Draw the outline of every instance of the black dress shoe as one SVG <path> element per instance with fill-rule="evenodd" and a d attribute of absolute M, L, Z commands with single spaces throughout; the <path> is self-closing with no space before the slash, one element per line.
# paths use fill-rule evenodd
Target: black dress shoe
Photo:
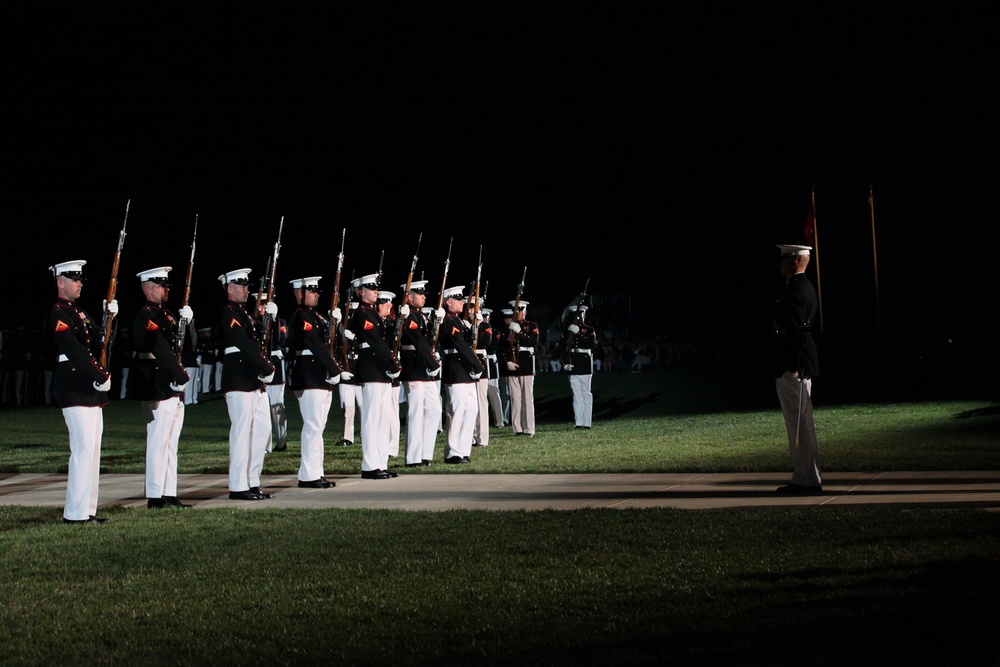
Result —
<path fill-rule="evenodd" d="M 179 508 L 177 509 L 191 508 L 192 506 L 184 503 L 180 501 L 177 497 L 171 496 L 163 497 L 169 507 Z"/>
<path fill-rule="evenodd" d="M 451 456 L 444 459 L 445 464 L 461 464 L 465 462 L 461 456 Z"/>
<path fill-rule="evenodd" d="M 361 471 L 361 479 L 374 479 L 378 480 L 391 478 L 390 474 L 380 469 L 377 469 L 369 471 Z"/>
<path fill-rule="evenodd" d="M 69 524 L 92 524 L 103 523 L 107 521 L 106 519 L 101 519 L 99 522 L 94 516 L 88 517 L 90 518 L 79 520 L 75 520 L 63 518 L 63 522 Z"/>
<path fill-rule="evenodd" d="M 468 456 L 463 456 L 462 458 L 462 462 L 465 463 L 471 463 L 471 458 Z"/>
<path fill-rule="evenodd" d="M 336 444 L 339 446 L 344 447 L 348 447 L 353 445 L 354 444 L 351 440 L 343 439 Z"/>
<path fill-rule="evenodd" d="M 326 488 L 331 488 L 336 487 L 336 482 L 329 480 L 324 476 L 321 476 L 320 480 L 328 485 Z"/>
<path fill-rule="evenodd" d="M 783 495 L 818 495 L 822 494 L 822 485 L 802 485 L 793 483 L 776 488 L 776 493 Z"/>
<path fill-rule="evenodd" d="M 168 503 L 166 499 L 161 497 L 162 498 L 149 498 L 147 502 L 147 509 L 163 508 L 167 507 Z"/>
<path fill-rule="evenodd" d="M 331 487 L 331 483 L 323 479 L 316 479 L 318 480 L 306 481 L 298 481 L 297 486 L 300 488 L 312 488 L 323 489 Z"/>
<path fill-rule="evenodd" d="M 386 474 L 390 476 L 389 477 L 393 478 L 397 478 L 399 475 L 399 473 L 395 471 L 391 470 L 385 470 Z"/>
<path fill-rule="evenodd" d="M 287 445 L 278 445 L 280 446 L 275 446 L 273 449 L 274 452 L 279 452 L 288 450 L 287 449 Z"/>
<path fill-rule="evenodd" d="M 90 522 L 101 524 L 109 522 L 107 518 L 95 516 L 96 515 L 91 515 L 88 520 Z"/>
<path fill-rule="evenodd" d="M 421 461 L 421 465 L 425 467 L 429 467 L 432 465 L 432 461 L 425 459 Z"/>
<path fill-rule="evenodd" d="M 250 487 L 250 491 L 259 495 L 264 499 L 268 499 L 272 498 L 272 494 L 263 491 L 258 487 Z"/>
<path fill-rule="evenodd" d="M 423 467 L 425 465 L 422 463 L 406 463 L 405 466 L 407 468 Z"/>
<path fill-rule="evenodd" d="M 229 492 L 229 499 L 234 500 L 239 500 L 256 501 L 265 499 L 263 495 L 252 490 L 249 489 L 245 491 L 233 492 Z"/>

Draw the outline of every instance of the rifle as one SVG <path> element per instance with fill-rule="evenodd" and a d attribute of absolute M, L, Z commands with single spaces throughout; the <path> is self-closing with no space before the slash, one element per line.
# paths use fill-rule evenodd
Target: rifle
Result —
<path fill-rule="evenodd" d="M 343 363 L 342 370 L 350 372 L 349 347 L 349 341 L 344 333 L 345 325 L 342 325 L 341 334 Z M 343 321 L 349 323 L 350 313 L 350 308 L 351 300 L 349 290 L 348 292 L 347 305 L 345 309 Z M 353 284 L 354 278 L 354 273 L 352 270 L 352 276 L 351 281 Z"/>
<path fill-rule="evenodd" d="M 182 308 L 189 305 L 190 292 L 196 244 L 198 218 L 198 214 L 196 214 L 193 239 L 191 246 L 191 251 L 181 306 Z M 190 323 L 183 319 L 181 319 L 178 324 L 177 332 L 174 344 L 175 353 L 179 360 L 182 353 L 187 325 Z"/>
<path fill-rule="evenodd" d="M 436 310 L 440 311 L 443 307 L 444 290 L 446 289 L 446 282 L 450 265 L 450 257 L 452 248 L 453 238 L 452 236 L 449 242 L 449 249 L 445 264 L 443 279 Z M 432 351 L 436 351 L 439 338 L 441 323 L 440 319 L 435 317 L 433 342 L 431 347 Z"/>
<path fill-rule="evenodd" d="M 583 292 L 579 295 L 580 300 L 577 306 L 572 324 L 575 324 L 579 329 L 581 322 L 582 310 L 586 297 L 590 279 L 588 277 Z M 571 332 L 567 338 L 567 343 L 565 351 L 565 359 L 568 364 L 571 359 L 571 350 L 576 347 L 576 334 Z"/>
<path fill-rule="evenodd" d="M 332 314 L 339 306 L 339 291 L 344 258 L 344 247 L 346 236 L 346 227 L 342 232 L 342 242 L 340 252 L 338 255 L 338 262 L 333 286 L 330 310 Z M 328 334 L 328 346 L 332 357 L 335 357 L 335 335 L 334 324 L 332 321 Z"/>
<path fill-rule="evenodd" d="M 521 299 L 525 285 L 527 267 L 525 267 L 523 272 L 522 279 L 518 286 L 516 297 L 512 312 L 512 322 L 516 320 L 517 312 L 519 311 Z M 515 361 L 516 359 L 516 350 L 514 347 L 515 337 L 516 335 L 514 331 L 511 331 L 508 339 L 508 343 L 511 348 Z"/>
<path fill-rule="evenodd" d="M 412 284 L 413 277 L 418 259 L 418 254 L 420 245 L 422 238 L 422 231 L 418 239 L 417 249 L 414 255 L 403 296 L 402 303 L 406 300 Z M 399 350 L 404 327 L 403 317 L 397 317 L 396 326 L 396 331 L 395 340 L 393 348 L 393 356 L 398 362 L 399 356 Z"/>
<path fill-rule="evenodd" d="M 475 329 L 475 334 L 471 346 L 474 352 L 477 348 L 478 338 L 479 334 L 477 321 L 480 310 L 479 296 L 480 292 L 480 285 L 482 266 L 482 246 L 480 246 L 480 252 L 474 291 L 474 299 L 472 311 L 472 325 Z"/>
<path fill-rule="evenodd" d="M 264 305 L 271 302 L 273 298 L 276 271 L 276 267 L 281 245 L 280 240 L 283 227 L 284 216 L 282 216 L 279 225 L 278 237 L 274 245 L 273 254 L 270 261 L 270 270 L 266 300 L 262 302 Z M 264 318 L 264 337 L 261 346 L 262 352 L 265 358 L 270 358 L 273 319 L 265 311 Z M 261 305 L 260 294 L 258 292 L 258 306 Z"/>
<path fill-rule="evenodd" d="M 114 257 L 111 276 L 106 297 L 102 324 L 103 328 L 103 337 L 99 360 L 100 364 L 104 370 L 108 369 L 108 353 L 112 337 L 113 319 L 107 311 L 107 307 L 115 298 L 121 251 L 123 247 L 130 204 L 130 198 L 126 206 L 125 216 L 119 238 L 117 249 Z"/>

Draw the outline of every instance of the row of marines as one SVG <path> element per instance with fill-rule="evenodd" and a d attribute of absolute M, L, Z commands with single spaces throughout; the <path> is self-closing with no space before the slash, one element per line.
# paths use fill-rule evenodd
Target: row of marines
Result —
<path fill-rule="evenodd" d="M 325 478 L 323 434 L 337 384 L 345 404 L 358 396 L 361 408 L 362 478 L 381 480 L 399 475 L 388 467 L 394 439 L 398 450 L 399 391 L 403 391 L 407 406 L 406 467 L 428 466 L 433 462 L 436 436 L 443 426 L 446 433 L 445 464 L 470 462 L 472 445 L 489 445 L 490 412 L 503 425 L 499 391 L 508 390 L 510 424 L 517 436 L 534 435 L 533 358 L 539 335 L 537 324 L 526 319 L 527 301 L 517 299 L 505 310 L 506 330 L 492 327 L 489 309 L 471 306 L 464 287 L 446 288 L 437 309 L 427 307 L 426 281 L 411 281 L 397 308 L 391 304 L 396 294 L 380 289 L 380 275 L 370 274 L 351 281 L 357 301 L 351 303 L 347 323 L 339 309 L 319 310 L 320 275 L 290 281 L 297 308 L 286 323 L 273 300 L 250 307 L 250 269 L 239 269 L 218 276 L 227 300 L 218 324 L 223 337 L 222 386 L 230 419 L 228 497 L 237 500 L 262 500 L 271 496 L 259 487 L 265 453 L 271 449 L 275 414 L 272 406 L 287 384 L 297 396 L 303 422 L 298 487 L 331 489 L 336 483 Z M 44 328 L 59 352 L 53 395 L 67 422 L 71 449 L 64 522 L 99 523 L 105 520 L 96 514 L 103 415 L 101 408 L 109 402 L 110 374 L 98 361 L 101 334 L 95 321 L 76 303 L 82 291 L 84 261 L 78 260 L 50 266 L 58 295 Z M 137 273 L 146 301 L 133 322 L 134 364 L 128 377 L 127 397 L 141 403 L 147 425 L 145 491 L 149 508 L 188 506 L 177 498 L 177 454 L 185 407 L 182 396 L 189 378 L 176 351 L 177 333 L 195 320 L 190 306 L 183 306 L 176 317 L 167 306 L 170 266 Z M 593 331 L 579 320 L 569 328 L 584 331 L 575 337 L 570 374 L 587 376 Z M 103 304 L 105 315 L 114 319 L 118 311 L 116 300 Z M 283 350 L 290 350 L 292 359 L 283 360 Z"/>

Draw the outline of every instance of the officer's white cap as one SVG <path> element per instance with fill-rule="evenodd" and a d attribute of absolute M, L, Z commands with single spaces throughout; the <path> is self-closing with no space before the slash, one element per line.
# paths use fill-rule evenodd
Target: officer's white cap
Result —
<path fill-rule="evenodd" d="M 410 291 L 423 294 L 426 294 L 426 288 L 427 280 L 422 280 L 418 281 L 412 281 L 410 285 Z M 406 284 L 399 286 L 405 291 L 406 289 Z"/>
<path fill-rule="evenodd" d="M 355 301 L 352 301 L 348 303 L 351 310 L 355 310 L 359 307 L 360 303 Z"/>
<path fill-rule="evenodd" d="M 491 309 L 487 308 L 482 308 L 480 312 L 485 317 L 491 315 L 492 311 Z"/>
<path fill-rule="evenodd" d="M 60 263 L 49 267 L 49 269 L 53 274 L 54 278 L 62 274 L 82 274 L 82 268 L 87 262 L 83 260 L 75 260 Z"/>
<path fill-rule="evenodd" d="M 777 246 L 780 251 L 780 256 L 810 256 L 811 246 L 778 244 Z"/>
<path fill-rule="evenodd" d="M 378 274 L 368 274 L 358 279 L 357 286 L 375 290 L 379 289 L 379 285 Z"/>
<path fill-rule="evenodd" d="M 525 309 L 529 302 L 522 299 L 519 303 L 519 308 L 517 309 L 521 310 Z M 514 308 L 519 302 L 513 300 L 509 302 L 512 308 L 512 313 Z"/>
<path fill-rule="evenodd" d="M 452 298 L 450 299 L 464 300 L 464 286 L 454 286 L 449 288 L 448 288 L 443 291 L 443 298 L 447 299 Z"/>
<path fill-rule="evenodd" d="M 390 291 L 380 290 L 379 296 L 377 300 L 378 303 L 382 303 L 391 302 L 396 296 L 396 294 Z"/>
<path fill-rule="evenodd" d="M 144 282 L 147 281 L 161 282 L 169 277 L 169 273 L 173 268 L 169 266 L 165 266 L 147 270 L 136 274 L 139 279 Z"/>
<path fill-rule="evenodd" d="M 302 278 L 289 281 L 294 290 L 295 289 L 318 288 L 318 281 L 323 277 L 319 276 L 313 276 L 315 277 Z"/>
<path fill-rule="evenodd" d="M 511 317 L 513 314 L 513 310 L 509 308 L 506 308 L 501 310 L 501 312 L 504 316 Z"/>
<path fill-rule="evenodd" d="M 218 279 L 221 284 L 225 285 L 229 283 L 236 283 L 244 286 L 249 284 L 249 275 L 252 269 L 244 268 L 225 273 L 219 276 Z"/>

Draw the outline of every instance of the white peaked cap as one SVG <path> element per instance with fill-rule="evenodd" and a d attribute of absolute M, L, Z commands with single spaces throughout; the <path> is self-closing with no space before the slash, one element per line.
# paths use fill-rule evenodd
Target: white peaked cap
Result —
<path fill-rule="evenodd" d="M 799 245 L 795 245 L 777 244 L 781 256 L 810 256 L 811 246 Z"/>
<path fill-rule="evenodd" d="M 161 278 L 165 279 L 169 277 L 169 273 L 173 268 L 169 266 L 165 266 L 144 271 L 135 275 L 142 281 L 148 281 L 157 278 Z"/>
<path fill-rule="evenodd" d="M 251 272 L 251 268 L 244 268 L 225 273 L 219 276 L 218 279 L 221 284 L 225 285 L 229 283 L 237 283 L 245 285 L 249 284 L 249 275 Z"/>
<path fill-rule="evenodd" d="M 291 280 L 290 283 L 294 289 L 301 289 L 318 287 L 318 282 L 323 276 L 315 276 L 311 277 Z"/>
<path fill-rule="evenodd" d="M 65 273 L 82 273 L 82 268 L 87 262 L 83 260 L 75 260 L 64 262 L 48 267 L 53 274 L 54 277 Z"/>

